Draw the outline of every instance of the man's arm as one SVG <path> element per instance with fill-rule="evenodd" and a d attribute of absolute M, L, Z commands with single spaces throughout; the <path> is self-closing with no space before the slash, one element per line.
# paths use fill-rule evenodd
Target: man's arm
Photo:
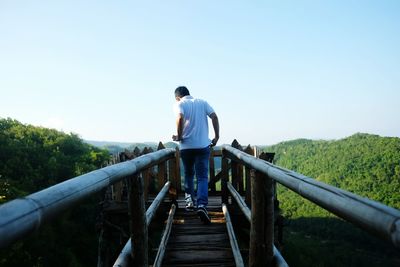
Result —
<path fill-rule="evenodd" d="M 218 118 L 216 114 L 217 113 L 212 113 L 208 116 L 211 118 L 214 131 L 215 135 L 214 139 L 211 142 L 212 146 L 215 146 L 217 143 L 219 139 L 219 123 Z"/>
<path fill-rule="evenodd" d="M 183 114 L 179 113 L 179 114 L 176 120 L 177 134 L 172 136 L 173 141 L 180 141 L 182 140 L 183 124 Z"/>

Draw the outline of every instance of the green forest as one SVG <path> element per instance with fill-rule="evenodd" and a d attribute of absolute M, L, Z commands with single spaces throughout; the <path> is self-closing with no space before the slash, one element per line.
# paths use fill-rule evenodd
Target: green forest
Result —
<path fill-rule="evenodd" d="M 356 134 L 340 140 L 322 141 L 301 139 L 279 143 L 277 145 L 265 147 L 265 152 L 276 152 L 274 164 L 290 169 L 318 180 L 383 203 L 400 210 L 400 138 L 383 137 L 367 134 Z M 14 119 L 0 119 L 0 203 L 30 194 L 65 180 L 102 167 L 109 157 L 110 151 L 115 152 L 119 149 L 117 145 L 103 148 L 96 147 L 84 141 L 77 134 L 68 134 L 51 129 L 22 124 Z M 400 266 L 400 259 L 396 250 L 384 242 L 343 221 L 304 199 L 282 186 L 278 186 L 278 196 L 281 211 L 285 218 L 283 250 L 283 254 L 290 266 Z M 95 266 L 97 261 L 97 247 L 96 218 L 99 214 L 98 205 L 104 195 L 99 194 L 65 213 L 30 236 L 0 251 L 0 266 L 78 266 Z"/>
<path fill-rule="evenodd" d="M 101 167 L 109 157 L 109 152 L 87 144 L 75 134 L 67 134 L 55 130 L 23 124 L 15 120 L 0 118 L 0 203 L 30 194 L 73 177 L 80 175 Z M 94 266 L 97 260 L 97 236 L 94 223 L 98 214 L 96 207 L 102 194 L 90 199 L 73 209 L 66 212 L 57 219 L 41 228 L 38 232 L 21 241 L 15 243 L 8 248 L 0 250 L 0 266 Z"/>
<path fill-rule="evenodd" d="M 320 181 L 374 200 L 395 208 L 400 209 L 400 138 L 385 137 L 359 133 L 343 139 L 331 141 L 317 141 L 302 139 L 284 142 L 265 148 L 265 151 L 276 153 L 274 163 Z M 278 185 L 278 196 L 281 210 L 285 218 L 284 245 L 284 255 L 290 266 L 400 266 L 400 259 L 397 251 L 385 243 L 340 219 L 282 186 Z"/>

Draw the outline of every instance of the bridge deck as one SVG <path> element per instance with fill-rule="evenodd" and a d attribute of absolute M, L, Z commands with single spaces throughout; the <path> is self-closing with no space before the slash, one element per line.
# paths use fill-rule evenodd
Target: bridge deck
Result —
<path fill-rule="evenodd" d="M 196 212 L 188 212 L 184 210 L 185 204 L 182 196 L 178 201 L 178 208 L 174 218 L 174 222 L 162 266 L 176 266 L 180 267 L 187 266 L 207 266 L 211 267 L 216 266 L 235 266 L 234 260 L 225 223 L 225 219 L 221 207 L 221 197 L 210 197 L 208 209 L 211 220 L 211 225 L 204 225 L 200 220 Z"/>

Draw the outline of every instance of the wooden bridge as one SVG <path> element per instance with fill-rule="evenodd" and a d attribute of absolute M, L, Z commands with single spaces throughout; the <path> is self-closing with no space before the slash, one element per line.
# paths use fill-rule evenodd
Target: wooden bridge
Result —
<path fill-rule="evenodd" d="M 99 238 L 99 266 L 288 266 L 280 252 L 279 232 L 280 228 L 275 185 L 279 183 L 327 210 L 400 248 L 400 211 L 382 204 L 356 195 L 272 164 L 273 154 L 259 153 L 250 147 L 244 149 L 235 141 L 231 146 L 225 145 L 219 150 L 213 151 L 210 158 L 209 207 L 211 225 L 203 225 L 195 213 L 185 211 L 182 196 L 179 150 L 163 148 L 161 143 L 157 152 L 147 151 L 141 157 L 137 151 L 131 154 L 124 154 L 111 165 L 84 175 L 76 177 L 23 198 L 14 200 L 0 206 L 0 249 L 36 230 L 43 224 L 92 195 L 107 189 L 102 214 L 102 227 Z M 108 223 L 117 218 L 129 226 L 130 236 L 119 254 L 114 258 L 109 248 L 111 240 L 107 239 Z M 249 224 L 249 244 L 247 248 L 239 247 L 233 222 L 239 213 Z M 148 247 L 154 218 L 162 218 L 164 229 L 155 253 Z M 215 170 L 215 158 L 221 159 L 221 170 Z"/>

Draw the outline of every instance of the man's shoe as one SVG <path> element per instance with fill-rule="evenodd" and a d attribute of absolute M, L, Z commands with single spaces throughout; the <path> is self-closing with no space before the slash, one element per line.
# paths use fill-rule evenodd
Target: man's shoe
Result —
<path fill-rule="evenodd" d="M 191 194 L 189 194 L 185 193 L 185 194 L 186 210 L 189 211 L 194 211 L 194 204 L 192 199 Z"/>
<path fill-rule="evenodd" d="M 199 206 L 197 210 L 197 214 L 198 214 L 201 220 L 204 224 L 210 224 L 211 222 L 211 220 L 208 214 L 207 209 L 203 206 Z"/>

